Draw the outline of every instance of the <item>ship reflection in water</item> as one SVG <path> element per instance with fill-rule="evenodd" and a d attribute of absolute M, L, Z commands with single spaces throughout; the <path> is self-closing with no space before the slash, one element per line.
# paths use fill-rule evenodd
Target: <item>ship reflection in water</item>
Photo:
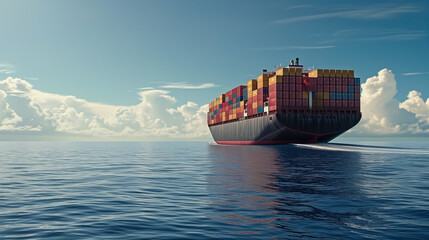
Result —
<path fill-rule="evenodd" d="M 274 146 L 231 146 L 211 145 L 209 150 L 214 159 L 212 161 L 212 172 L 207 182 L 212 183 L 208 190 L 215 200 L 210 204 L 214 211 L 214 219 L 224 224 L 226 230 L 238 236 L 269 238 L 322 238 L 326 237 L 353 238 L 353 231 L 359 229 L 359 237 L 363 237 L 362 232 L 370 234 L 373 230 L 371 224 L 374 219 L 367 205 L 363 204 L 367 199 L 364 192 L 360 190 L 361 152 L 338 152 L 309 149 L 298 145 Z M 243 231 L 244 226 L 249 229 Z"/>

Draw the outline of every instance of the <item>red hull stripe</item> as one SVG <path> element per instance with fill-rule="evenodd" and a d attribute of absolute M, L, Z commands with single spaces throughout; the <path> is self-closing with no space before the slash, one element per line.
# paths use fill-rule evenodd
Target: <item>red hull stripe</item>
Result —
<path fill-rule="evenodd" d="M 315 143 L 318 141 L 312 140 L 308 140 L 306 141 L 216 141 L 217 144 L 232 145 L 278 145 L 296 143 Z"/>

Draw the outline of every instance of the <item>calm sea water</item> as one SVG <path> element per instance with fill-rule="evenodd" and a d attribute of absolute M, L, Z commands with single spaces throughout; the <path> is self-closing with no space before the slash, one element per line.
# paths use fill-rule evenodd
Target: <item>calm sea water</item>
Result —
<path fill-rule="evenodd" d="M 383 143 L 335 144 L 272 146 L 221 146 L 208 143 L 134 143 L 28 142 L 0 142 L 0 239 L 429 239 L 429 143 Z"/>

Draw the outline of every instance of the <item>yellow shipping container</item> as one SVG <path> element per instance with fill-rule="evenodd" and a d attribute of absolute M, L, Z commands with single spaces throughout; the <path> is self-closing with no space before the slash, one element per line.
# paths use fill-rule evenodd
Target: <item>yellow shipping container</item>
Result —
<path fill-rule="evenodd" d="M 233 115 L 231 113 L 229 116 L 229 120 L 232 120 L 233 119 Z"/>
<path fill-rule="evenodd" d="M 240 107 L 244 107 L 244 101 L 240 101 Z"/>
<path fill-rule="evenodd" d="M 253 102 L 252 105 L 253 110 L 254 109 L 257 108 L 257 102 Z"/>
<path fill-rule="evenodd" d="M 317 69 L 311 72 L 309 72 L 308 76 L 313 78 L 322 77 L 323 77 L 323 69 Z"/>
<path fill-rule="evenodd" d="M 236 113 L 233 114 L 233 119 L 236 119 Z"/>
<path fill-rule="evenodd" d="M 295 68 L 295 76 L 302 76 L 302 71 L 303 69 L 299 67 L 300 68 Z"/>
<path fill-rule="evenodd" d="M 281 76 L 289 76 L 290 74 L 290 68 L 280 68 L 282 69 L 278 69 L 276 72 L 276 75 Z"/>
<path fill-rule="evenodd" d="M 348 70 L 348 78 L 354 78 L 354 70 Z"/>
<path fill-rule="evenodd" d="M 259 84 L 259 80 L 260 82 L 263 78 L 264 79 L 268 80 L 269 76 L 268 74 L 263 74 L 259 75 L 257 79 L 257 80 Z"/>
<path fill-rule="evenodd" d="M 330 95 L 329 92 L 323 92 L 323 99 L 330 99 Z"/>
<path fill-rule="evenodd" d="M 222 121 L 226 121 L 226 117 L 224 116 L 222 116 Z"/>
<path fill-rule="evenodd" d="M 269 79 L 269 85 L 280 83 L 284 82 L 283 81 L 283 80 L 282 76 L 276 75 L 270 78 Z"/>
<path fill-rule="evenodd" d="M 329 77 L 331 78 L 335 78 L 335 71 L 336 70 L 331 69 L 327 70 L 329 73 Z"/>
<path fill-rule="evenodd" d="M 268 87 L 268 81 L 270 76 L 267 74 L 262 74 L 258 77 L 257 82 L 257 88 Z"/>
<path fill-rule="evenodd" d="M 255 79 L 251 79 L 253 80 L 249 80 L 247 83 L 248 92 L 250 92 L 256 89 L 257 89 L 257 80 Z"/>
<path fill-rule="evenodd" d="M 257 96 L 257 90 L 254 90 L 252 91 L 253 95 L 251 96 Z"/>
<path fill-rule="evenodd" d="M 303 91 L 302 94 L 302 98 L 304 99 L 308 99 L 309 97 L 309 93 L 307 91 Z"/>
<path fill-rule="evenodd" d="M 220 94 L 219 98 L 221 103 L 224 103 L 225 101 L 225 94 Z"/>
<path fill-rule="evenodd" d="M 341 74 L 342 70 L 335 70 L 335 77 L 337 78 L 341 78 Z"/>
<path fill-rule="evenodd" d="M 237 113 L 237 109 L 233 109 L 233 114 L 236 114 Z"/>
<path fill-rule="evenodd" d="M 323 99 L 323 92 L 316 92 L 316 99 Z"/>

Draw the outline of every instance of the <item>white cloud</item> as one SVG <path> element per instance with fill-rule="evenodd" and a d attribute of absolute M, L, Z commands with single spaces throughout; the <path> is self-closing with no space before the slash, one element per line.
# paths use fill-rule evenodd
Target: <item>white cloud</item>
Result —
<path fill-rule="evenodd" d="M 429 118 L 429 100 L 424 103 L 419 92 L 415 91 L 410 92 L 407 100 L 401 103 L 394 98 L 397 92 L 395 76 L 389 69 L 382 69 L 377 75 L 367 79 L 362 85 L 361 105 L 362 119 L 358 126 L 349 132 L 359 135 L 415 135 L 429 133 L 428 116 Z"/>
<path fill-rule="evenodd" d="M 402 75 L 407 76 L 411 76 L 418 75 L 429 74 L 429 72 L 408 72 L 410 73 L 405 73 Z"/>
<path fill-rule="evenodd" d="M 116 106 L 90 102 L 74 97 L 42 92 L 33 88 L 31 84 L 24 80 L 10 77 L 0 82 L 0 130 L 3 136 L 12 135 L 18 131 L 23 132 L 27 131 L 29 139 L 36 130 L 41 134 L 52 135 L 65 134 L 96 137 L 104 139 L 116 139 L 143 140 L 188 139 L 210 137 L 206 122 L 207 105 L 200 106 L 192 102 L 176 107 L 176 99 L 169 95 L 169 91 L 151 89 L 138 92 L 141 100 L 139 104 L 130 106 Z"/>
<path fill-rule="evenodd" d="M 252 48 L 252 50 L 269 50 L 274 51 L 291 50 L 295 49 L 302 50 L 310 50 L 327 49 L 334 48 L 337 46 L 329 45 L 326 45 L 322 46 L 292 46 L 276 47 L 272 47 Z"/>
<path fill-rule="evenodd" d="M 284 23 L 290 23 L 306 21 L 322 19 L 335 18 L 342 18 L 365 19 L 382 19 L 391 17 L 399 14 L 416 12 L 420 11 L 419 6 L 409 5 L 390 6 L 388 5 L 375 5 L 367 7 L 350 6 L 346 8 L 342 8 L 335 11 L 330 12 L 326 13 L 319 13 L 321 14 L 314 13 L 310 15 L 307 15 L 296 17 L 287 18 L 274 21 L 273 23 L 279 24 Z M 332 6 L 330 6 L 331 9 L 336 9 Z"/>
<path fill-rule="evenodd" d="M 4 63 L 0 63 L 0 73 L 7 74 L 15 73 L 15 66 L 11 65 L 13 64 Z"/>
<path fill-rule="evenodd" d="M 176 83 L 171 83 L 161 86 L 161 88 L 172 89 L 200 89 L 211 88 L 216 87 L 216 85 L 212 83 L 206 83 L 199 85 L 191 85 L 184 82 L 180 82 Z"/>

